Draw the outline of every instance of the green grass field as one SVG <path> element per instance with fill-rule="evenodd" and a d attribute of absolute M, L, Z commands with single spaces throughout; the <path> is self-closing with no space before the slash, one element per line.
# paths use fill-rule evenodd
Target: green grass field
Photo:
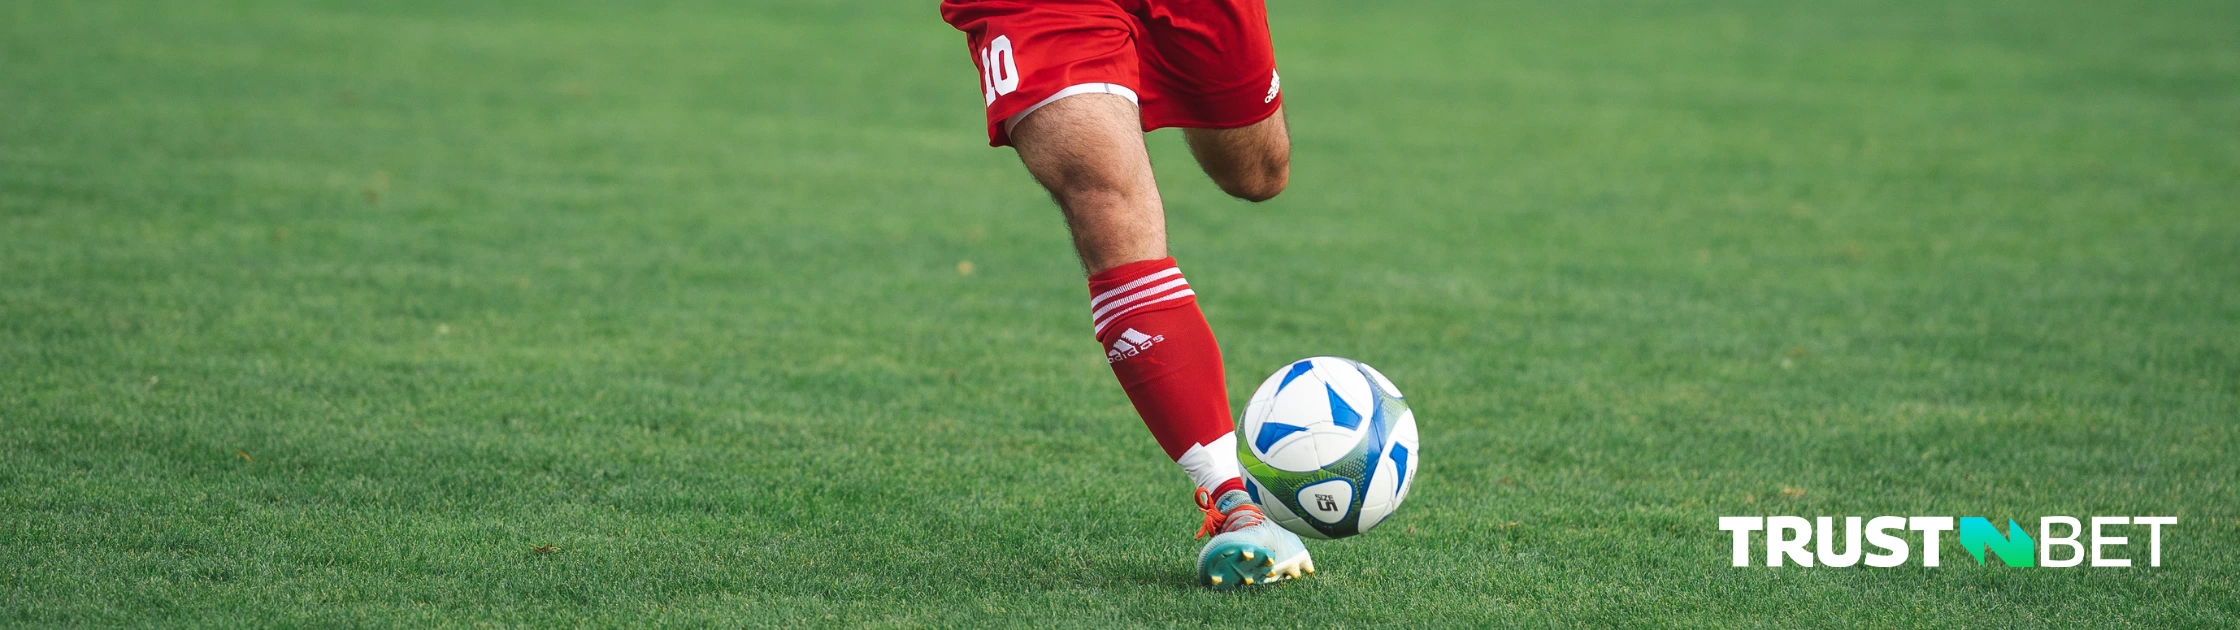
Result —
<path fill-rule="evenodd" d="M 1470 625 L 2232 626 L 2240 623 L 2240 44 L 2240 5 L 2229 2 L 1369 2 L 1277 0 L 1271 10 L 1297 148 L 1293 187 L 1267 205 L 1229 201 L 1196 172 L 1174 131 L 1152 135 L 1175 244 L 1227 354 L 1233 401 L 1288 359 L 1334 353 L 1376 364 L 1407 392 L 1422 424 L 1425 468 L 1406 508 L 1370 535 L 1313 546 L 1321 573 L 1298 584 L 1232 596 L 1192 587 L 1189 487 L 1134 417 L 1088 332 L 1087 298 L 1059 216 L 1008 151 L 986 148 L 973 66 L 933 2 L 80 2 L 0 0 L 0 622 L 9 625 L 931 625 L 1324 627 Z M 1732 569 L 1717 516 L 1754 515 L 2172 515 L 2161 568 L 2051 570 L 1980 566 L 1947 539 L 1941 568 Z"/>

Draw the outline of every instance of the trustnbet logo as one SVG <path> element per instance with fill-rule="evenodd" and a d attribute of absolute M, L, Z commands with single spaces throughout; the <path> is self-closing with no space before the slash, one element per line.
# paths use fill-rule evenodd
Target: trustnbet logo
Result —
<path fill-rule="evenodd" d="M 2147 540 L 2146 567 L 2160 567 L 2162 560 L 2162 526 L 2177 524 L 2177 517 L 2135 516 L 2092 516 L 2082 520 L 2066 516 L 2045 516 L 2037 519 L 2039 536 L 2034 540 L 2024 528 L 2009 518 L 2004 534 L 1985 517 L 1842 517 L 1842 543 L 1838 551 L 1836 517 L 1754 516 L 1719 518 L 1719 529 L 1732 533 L 1732 567 L 1752 567 L 1752 533 L 1763 531 L 1763 566 L 1850 567 L 1862 563 L 1870 567 L 1896 567 L 1908 563 L 1913 548 L 1904 532 L 1918 532 L 1922 566 L 1939 567 L 1940 542 L 1946 532 L 1957 532 L 1957 542 L 1982 566 L 1993 555 L 2010 567 L 2077 568 L 2088 560 L 2091 567 L 2131 567 L 2136 556 L 2118 558 L 2111 548 L 2123 548 L 2144 528 Z M 1876 551 L 1862 549 L 1862 541 Z"/>

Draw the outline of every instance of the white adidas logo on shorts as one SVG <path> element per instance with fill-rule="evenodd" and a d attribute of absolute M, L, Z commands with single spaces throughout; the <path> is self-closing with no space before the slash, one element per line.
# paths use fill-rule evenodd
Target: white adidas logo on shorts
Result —
<path fill-rule="evenodd" d="M 1263 103 L 1271 103 L 1280 93 L 1281 82 L 1279 73 L 1271 71 L 1271 84 L 1265 97 Z"/>
<path fill-rule="evenodd" d="M 1157 343 L 1165 340 L 1163 335 L 1147 335 L 1132 328 L 1122 331 L 1119 339 L 1115 340 L 1108 351 L 1108 363 L 1116 363 L 1137 356 Z"/>

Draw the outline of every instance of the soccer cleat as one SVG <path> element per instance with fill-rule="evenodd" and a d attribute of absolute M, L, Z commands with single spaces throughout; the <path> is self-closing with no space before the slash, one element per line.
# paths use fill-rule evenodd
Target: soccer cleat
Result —
<path fill-rule="evenodd" d="M 1232 490 L 1215 499 L 1210 496 L 1210 491 L 1200 488 L 1196 500 L 1205 513 L 1205 520 L 1198 533 L 1199 537 L 1214 534 L 1199 554 L 1198 569 L 1200 582 L 1218 590 L 1273 583 L 1285 579 L 1295 579 L 1310 571 L 1311 559 L 1298 536 L 1267 519 L 1243 490 Z"/>

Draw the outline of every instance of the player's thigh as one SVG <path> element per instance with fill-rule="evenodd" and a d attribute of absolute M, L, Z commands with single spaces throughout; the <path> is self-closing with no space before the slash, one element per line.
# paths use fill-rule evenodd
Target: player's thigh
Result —
<path fill-rule="evenodd" d="M 1011 140 L 1027 170 L 1049 191 L 1064 213 L 1083 267 L 1093 273 L 1126 263 L 1166 257 L 1166 241 L 1163 210 L 1140 128 L 1139 111 L 1134 102 L 1116 95 L 1093 93 L 1061 97 L 1020 120 L 1010 131 Z"/>

